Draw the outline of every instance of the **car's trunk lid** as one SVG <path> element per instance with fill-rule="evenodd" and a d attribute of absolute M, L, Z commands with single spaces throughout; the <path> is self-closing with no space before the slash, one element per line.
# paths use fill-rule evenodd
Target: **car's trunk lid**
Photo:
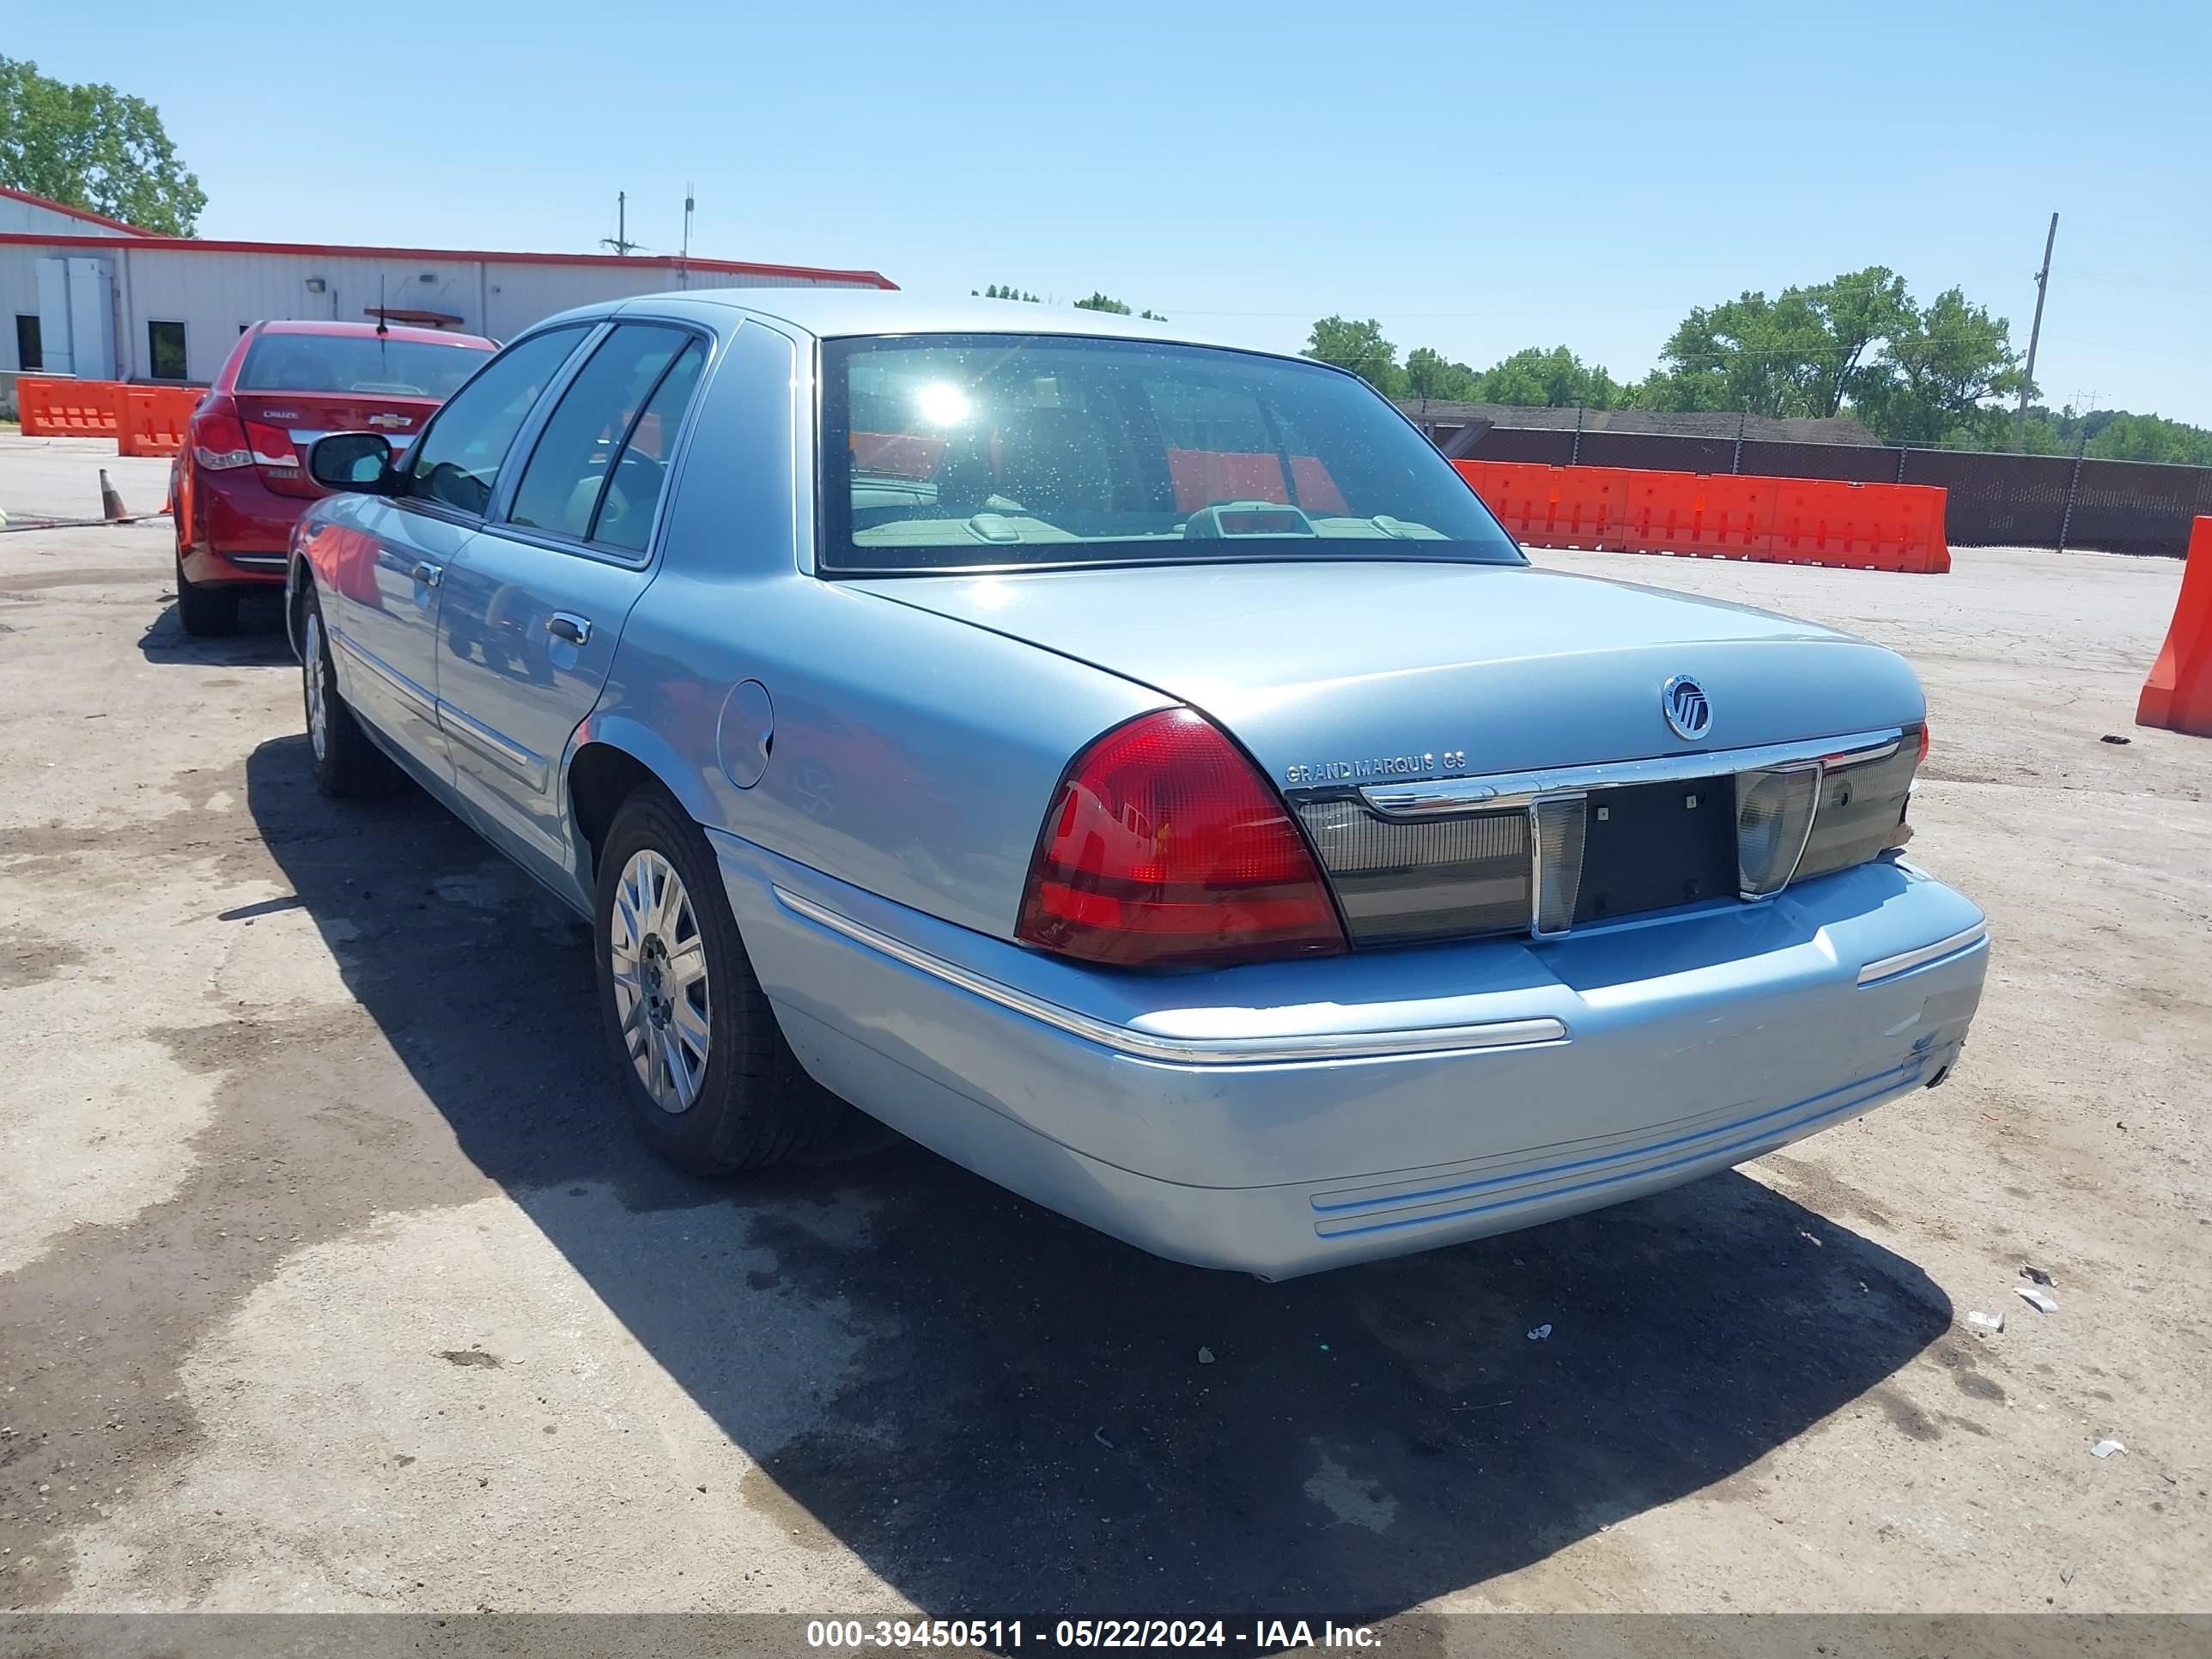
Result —
<path fill-rule="evenodd" d="M 1188 702 L 1218 721 L 1258 759 L 1279 787 L 1513 771 L 1747 747 L 1905 725 L 1922 718 L 1924 704 L 1912 671 L 1893 653 L 1844 633 L 1725 602 L 1536 568 L 1444 562 L 1320 561 L 864 580 L 853 586 L 1077 658 Z M 1663 715 L 1662 690 L 1676 675 L 1694 676 L 1711 705 L 1711 728 L 1695 742 L 1677 737 Z"/>
<path fill-rule="evenodd" d="M 368 431 L 386 436 L 396 452 L 404 452 L 440 405 L 437 398 L 347 392 L 237 392 L 232 395 L 242 418 L 284 431 L 289 437 L 304 468 L 306 450 L 315 440 L 336 432 Z"/>
<path fill-rule="evenodd" d="M 1831 753 L 1830 740 L 1894 729 L 1898 741 L 1832 744 L 1859 757 L 1902 752 L 1906 782 L 1912 760 L 1900 733 L 1923 714 L 1917 681 L 1895 654 L 1834 631 L 1729 604 L 1519 567 L 1344 561 L 870 581 L 870 590 L 1093 663 L 1195 706 L 1242 742 L 1288 798 L 1327 873 L 1352 943 L 1370 946 L 1504 933 L 1554 934 L 1594 922 L 1771 890 L 1803 852 L 1821 771 L 1771 772 L 1776 744 Z M 1686 739 L 1668 719 L 1668 691 L 1685 676 L 1701 687 L 1711 728 Z M 1831 803 L 1839 811 L 1856 787 L 1875 813 L 1902 811 L 1902 785 L 1880 795 L 1856 773 Z M 1759 762 L 1714 756 L 1741 749 L 1763 750 Z M 1475 779 L 1452 790 L 1421 787 L 1444 779 Z"/>

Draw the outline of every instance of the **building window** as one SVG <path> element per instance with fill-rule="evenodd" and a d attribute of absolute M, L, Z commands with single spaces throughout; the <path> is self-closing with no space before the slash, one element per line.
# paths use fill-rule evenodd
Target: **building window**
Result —
<path fill-rule="evenodd" d="M 40 318 L 33 314 L 16 314 L 15 320 L 19 370 L 27 374 L 43 368 L 43 358 Z"/>
<path fill-rule="evenodd" d="M 181 381 L 187 378 L 185 325 L 180 321 L 155 321 L 148 324 L 149 379 Z"/>

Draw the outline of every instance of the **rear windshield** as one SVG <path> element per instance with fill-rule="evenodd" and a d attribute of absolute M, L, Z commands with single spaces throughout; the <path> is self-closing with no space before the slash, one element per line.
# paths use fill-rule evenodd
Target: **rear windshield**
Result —
<path fill-rule="evenodd" d="M 1370 556 L 1522 563 L 1515 544 L 1438 452 L 1365 384 L 1328 368 L 1237 351 L 1146 342 L 1045 336 L 980 335 L 860 338 L 823 343 L 822 568 L 858 574 L 1057 564 Z"/>
<path fill-rule="evenodd" d="M 365 336 L 264 333 L 250 346 L 235 384 L 240 391 L 372 393 L 445 399 L 483 362 L 489 352 L 483 348 L 458 342 L 449 344 Z"/>

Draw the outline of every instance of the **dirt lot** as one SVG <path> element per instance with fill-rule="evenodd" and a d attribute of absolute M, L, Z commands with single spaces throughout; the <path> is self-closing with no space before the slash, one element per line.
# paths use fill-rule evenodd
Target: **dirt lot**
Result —
<path fill-rule="evenodd" d="M 170 529 L 156 524 L 0 535 L 0 1609 L 786 1609 L 847 1614 L 1237 1611 L 1385 1618 L 1414 1610 L 2179 1610 L 2212 1607 L 2212 1237 L 2205 1115 L 2212 1010 L 2212 743 L 2132 726 L 2134 696 L 2174 602 L 2176 564 L 1968 551 L 1948 579 L 1571 554 L 1543 562 L 1744 599 L 1857 629 L 1905 649 L 1929 684 L 1935 735 L 1915 854 L 1989 909 L 1996 941 L 1988 1000 L 1956 1080 L 1755 1164 L 1662 1198 L 1478 1245 L 1274 1287 L 1152 1261 L 897 1143 L 727 1188 L 687 1182 L 654 1164 L 617 1120 L 581 929 L 426 799 L 340 807 L 308 786 L 295 672 L 270 610 L 235 641 L 189 641 L 169 611 Z M 0 440 L 0 509 L 77 511 L 111 453 Z M 2014 1295 L 2023 1261 L 2050 1270 L 2058 1312 L 2041 1316 Z M 159 501 L 160 468 L 118 472 L 133 507 Z"/>

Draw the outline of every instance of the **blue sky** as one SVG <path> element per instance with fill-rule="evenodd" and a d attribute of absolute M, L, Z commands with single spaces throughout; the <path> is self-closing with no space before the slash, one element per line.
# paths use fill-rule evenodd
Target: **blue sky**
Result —
<path fill-rule="evenodd" d="M 572 251 L 613 233 L 615 191 L 629 190 L 632 238 L 672 252 L 687 179 L 697 186 L 695 253 L 875 269 L 925 293 L 1012 282 L 1064 302 L 1097 288 L 1235 341 L 1295 348 L 1320 314 L 1376 315 L 1401 349 L 1425 343 L 1480 368 L 1520 346 L 1562 343 L 1634 380 L 1688 307 L 1881 262 L 1903 272 L 1921 300 L 1955 283 L 2027 332 L 2047 215 L 2063 214 L 2038 377 L 2050 402 L 2131 407 L 2212 425 L 2212 139 L 2202 124 L 2212 9 L 2203 3 L 1700 7 L 1666 15 L 1646 6 L 1170 5 L 842 3 L 786 9 L 623 3 L 240 9 L 239 19 L 125 0 L 88 14 L 58 6 L 18 7 L 4 49 L 68 80 L 106 80 L 154 100 L 210 197 L 204 235 Z"/>

